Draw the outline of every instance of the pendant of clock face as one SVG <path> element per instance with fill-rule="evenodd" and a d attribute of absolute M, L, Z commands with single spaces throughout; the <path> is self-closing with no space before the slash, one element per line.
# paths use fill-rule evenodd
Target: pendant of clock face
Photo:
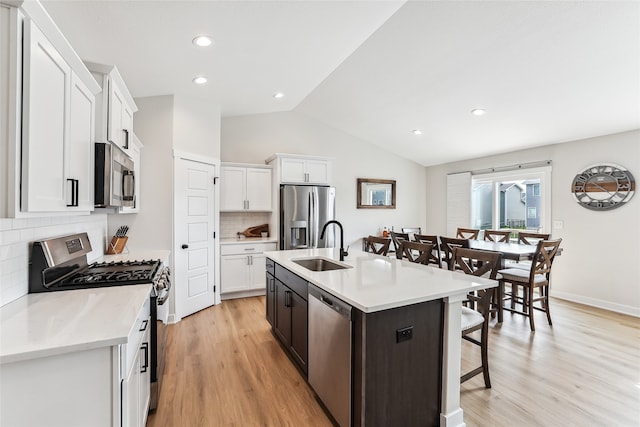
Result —
<path fill-rule="evenodd" d="M 623 167 L 612 164 L 601 164 L 591 166 L 586 168 L 575 176 L 572 183 L 572 191 L 578 203 L 585 208 L 593 210 L 610 210 L 621 206 L 630 200 L 634 193 L 635 189 L 635 182 L 631 173 Z"/>

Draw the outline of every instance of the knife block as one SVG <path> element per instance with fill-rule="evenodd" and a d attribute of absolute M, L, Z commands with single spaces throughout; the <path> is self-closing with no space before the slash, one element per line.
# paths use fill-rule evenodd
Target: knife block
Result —
<path fill-rule="evenodd" d="M 127 236 L 121 237 L 117 237 L 113 236 L 110 243 L 107 249 L 106 254 L 121 254 L 124 249 L 127 242 L 128 238 Z"/>

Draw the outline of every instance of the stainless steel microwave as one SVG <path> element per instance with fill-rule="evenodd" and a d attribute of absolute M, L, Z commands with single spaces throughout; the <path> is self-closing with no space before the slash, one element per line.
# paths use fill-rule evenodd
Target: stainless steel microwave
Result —
<path fill-rule="evenodd" d="M 135 181 L 134 164 L 131 158 L 118 147 L 111 143 L 95 143 L 95 207 L 115 207 L 126 206 L 131 207 L 135 206 Z"/>

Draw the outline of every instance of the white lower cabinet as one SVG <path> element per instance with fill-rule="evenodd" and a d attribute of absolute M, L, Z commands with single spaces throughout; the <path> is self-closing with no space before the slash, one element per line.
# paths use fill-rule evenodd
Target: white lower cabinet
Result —
<path fill-rule="evenodd" d="M 71 426 L 114 427 L 141 427 L 145 425 L 149 406 L 150 388 L 150 354 L 149 350 L 150 334 L 150 305 L 148 300 L 140 311 L 125 344 L 114 345 L 0 364 L 0 426 L 66 427 Z"/>
<path fill-rule="evenodd" d="M 263 252 L 266 251 L 276 250 L 276 242 L 268 243 L 250 243 L 223 245 L 221 247 L 221 261 L 220 265 L 221 273 L 221 295 L 223 299 L 262 294 L 264 293 L 266 284 L 264 271 L 266 258 Z"/>
<path fill-rule="evenodd" d="M 147 321 L 145 331 L 135 356 L 127 377 L 122 383 L 122 400 L 123 404 L 122 411 L 123 427 L 130 426 L 145 426 L 150 400 L 150 355 L 149 351 L 150 335 L 150 327 Z"/>

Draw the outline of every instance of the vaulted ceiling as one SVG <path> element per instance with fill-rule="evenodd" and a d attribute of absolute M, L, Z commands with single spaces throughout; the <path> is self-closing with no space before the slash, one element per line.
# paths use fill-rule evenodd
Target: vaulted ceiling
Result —
<path fill-rule="evenodd" d="M 426 166 L 640 128 L 640 2 L 486 1 L 69 1 L 44 0 L 43 4 L 83 60 L 117 65 L 134 97 L 173 94 L 205 98 L 220 105 L 223 117 L 294 110 Z M 197 48 L 190 42 L 197 34 L 209 34 L 215 41 L 210 48 Z M 198 87 L 191 82 L 196 75 L 206 75 L 210 82 Z M 473 109 L 487 110 L 484 116 L 471 115 Z M 284 97 L 276 100 L 272 94 L 282 92 Z"/>

